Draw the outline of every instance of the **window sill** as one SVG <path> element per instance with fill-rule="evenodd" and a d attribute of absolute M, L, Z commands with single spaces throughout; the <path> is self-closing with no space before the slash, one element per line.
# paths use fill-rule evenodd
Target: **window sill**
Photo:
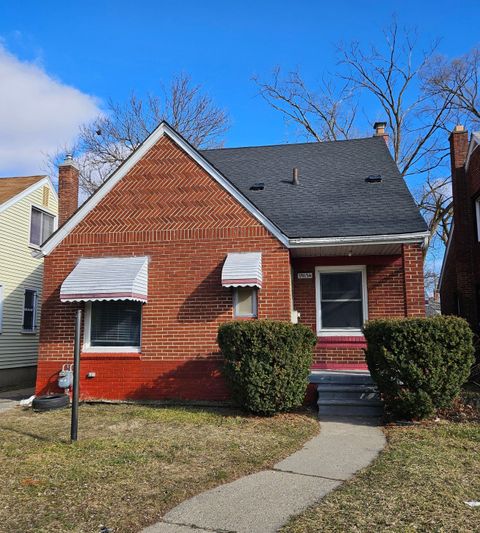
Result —
<path fill-rule="evenodd" d="M 81 349 L 83 353 L 93 353 L 100 354 L 105 353 L 112 354 L 120 354 L 125 353 L 129 354 L 136 353 L 141 353 L 141 348 L 132 346 L 124 346 L 120 347 L 110 346 L 101 347 L 99 346 L 93 347 L 89 346 L 85 346 Z"/>
<path fill-rule="evenodd" d="M 120 352 L 116 351 L 102 352 L 94 351 L 86 350 L 88 351 L 83 350 L 81 353 L 81 360 L 95 360 L 104 359 L 108 360 L 115 359 L 120 359 L 124 360 L 133 359 L 137 359 L 137 360 L 141 358 L 141 351 Z"/>
<path fill-rule="evenodd" d="M 317 336 L 320 337 L 359 337 L 364 338 L 363 332 L 361 330 L 357 330 L 351 329 L 353 330 L 344 329 L 346 330 L 323 330 L 317 331 Z"/>
<path fill-rule="evenodd" d="M 21 330 L 21 334 L 24 335 L 37 335 L 38 331 L 36 330 Z"/>

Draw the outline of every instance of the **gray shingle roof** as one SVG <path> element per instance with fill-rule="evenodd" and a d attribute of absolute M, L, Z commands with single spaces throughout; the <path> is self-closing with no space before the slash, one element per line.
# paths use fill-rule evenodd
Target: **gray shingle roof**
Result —
<path fill-rule="evenodd" d="M 205 150 L 200 153 L 213 165 L 289 238 L 313 238 L 400 234 L 426 231 L 426 225 L 382 138 L 372 137 L 345 141 L 323 142 Z M 299 169 L 299 185 L 292 185 L 292 173 L 294 166 Z M 364 180 L 372 175 L 382 175 L 381 183 L 368 183 Z M 264 190 L 250 191 L 251 186 L 260 182 L 264 183 Z"/>

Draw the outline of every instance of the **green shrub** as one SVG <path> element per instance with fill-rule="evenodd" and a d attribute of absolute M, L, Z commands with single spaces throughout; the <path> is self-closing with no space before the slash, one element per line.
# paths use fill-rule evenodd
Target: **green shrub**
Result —
<path fill-rule="evenodd" d="M 229 322 L 220 326 L 218 334 L 218 343 L 225 359 L 224 368 L 224 375 L 230 387 L 234 401 L 246 410 L 256 414 L 267 415 L 296 408 L 302 405 L 308 383 L 308 377 L 313 358 L 313 348 L 316 342 L 316 337 L 310 328 L 302 325 L 265 320 Z"/>
<path fill-rule="evenodd" d="M 451 316 L 440 316 L 432 318 L 412 318 L 369 321 L 365 326 L 364 331 L 367 342 L 366 358 L 370 372 L 384 398 L 386 409 L 395 416 L 405 418 L 424 418 L 433 414 L 436 409 L 449 407 L 467 379 L 474 360 L 473 335 L 466 321 L 460 318 Z"/>

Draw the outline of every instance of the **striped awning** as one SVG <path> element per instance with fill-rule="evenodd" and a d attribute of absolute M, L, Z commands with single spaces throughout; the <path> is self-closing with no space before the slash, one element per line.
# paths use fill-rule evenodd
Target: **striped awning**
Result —
<path fill-rule="evenodd" d="M 62 302 L 92 301 L 129 300 L 147 302 L 148 288 L 148 257 L 140 257 L 114 258 L 89 258 L 81 259 L 77 265 L 61 285 L 60 298 Z"/>
<path fill-rule="evenodd" d="M 246 253 L 229 253 L 222 268 L 222 285 L 225 287 L 234 287 L 255 286 L 261 288 L 262 284 L 262 254 L 259 252 L 250 252 Z"/>

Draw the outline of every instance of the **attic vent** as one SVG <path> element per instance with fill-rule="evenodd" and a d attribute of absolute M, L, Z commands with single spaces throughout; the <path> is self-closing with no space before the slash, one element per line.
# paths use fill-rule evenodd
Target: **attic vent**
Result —
<path fill-rule="evenodd" d="M 264 183 L 262 182 L 257 182 L 259 183 L 254 183 L 250 188 L 250 190 L 255 191 L 259 191 L 264 190 Z"/>
<path fill-rule="evenodd" d="M 382 182 L 382 176 L 380 175 L 370 175 L 364 180 L 368 183 L 378 183 Z"/>

